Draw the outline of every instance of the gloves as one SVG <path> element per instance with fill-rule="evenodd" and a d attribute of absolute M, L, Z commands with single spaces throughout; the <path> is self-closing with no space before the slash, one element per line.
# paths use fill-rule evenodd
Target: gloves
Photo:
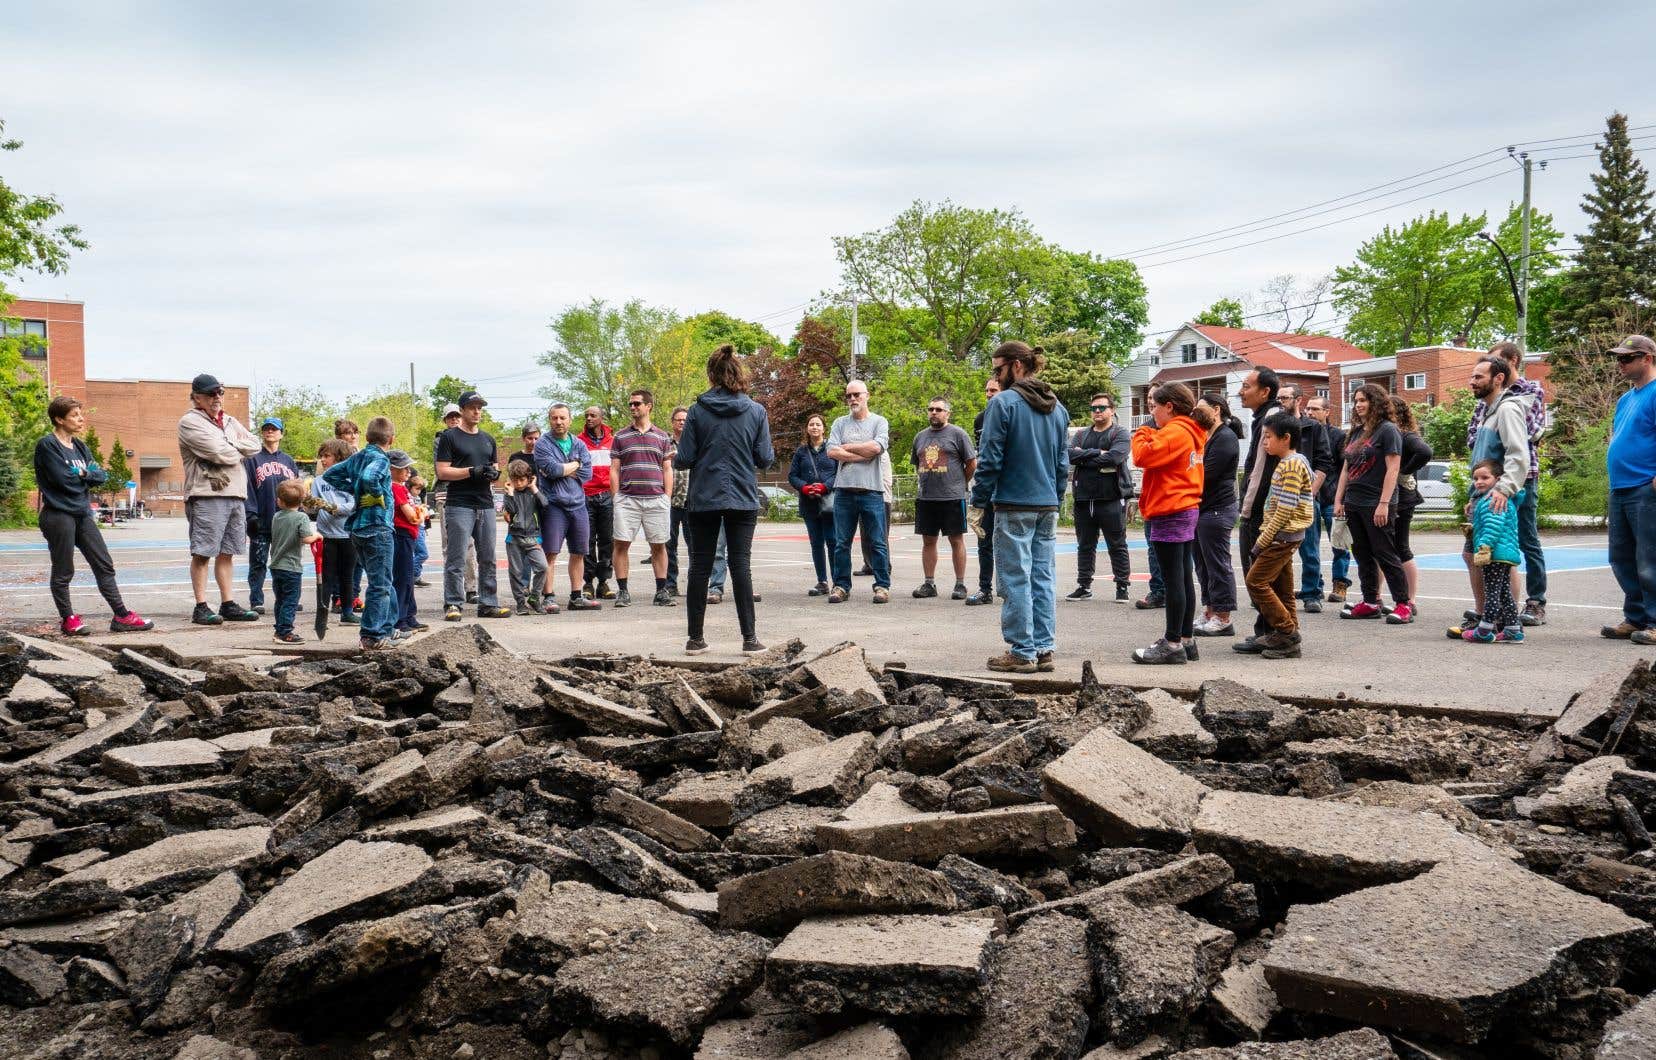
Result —
<path fill-rule="evenodd" d="M 969 527 L 976 536 L 981 539 L 987 535 L 983 525 L 985 510 L 981 508 L 973 507 L 969 509 L 968 518 Z"/>
<path fill-rule="evenodd" d="M 500 478 L 500 471 L 492 465 L 484 465 L 470 468 L 469 473 L 471 479 L 480 479 L 487 482 L 494 482 Z"/>
<path fill-rule="evenodd" d="M 261 525 L 258 515 L 254 513 L 247 513 L 245 520 L 245 532 L 247 537 L 260 537 L 265 536 L 261 531 Z"/>
<path fill-rule="evenodd" d="M 1484 567 L 1489 565 L 1492 561 L 1492 547 L 1486 544 L 1478 547 L 1473 558 L 1473 565 L 1479 567 Z"/>
<path fill-rule="evenodd" d="M 222 491 L 227 488 L 230 478 L 229 470 L 215 467 L 206 471 L 204 475 L 210 486 L 216 491 Z"/>

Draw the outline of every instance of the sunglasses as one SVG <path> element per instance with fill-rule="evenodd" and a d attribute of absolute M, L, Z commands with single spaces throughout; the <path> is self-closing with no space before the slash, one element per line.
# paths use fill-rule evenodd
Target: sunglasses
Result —
<path fill-rule="evenodd" d="M 627 403 L 629 407 L 643 407 L 646 403 L 642 401 L 630 401 Z"/>
<path fill-rule="evenodd" d="M 1629 364 L 1648 355 L 1640 353 L 1629 353 L 1625 354 L 1617 354 L 1616 357 L 1617 362 L 1624 365 Z"/>
<path fill-rule="evenodd" d="M 948 409 L 937 407 L 932 407 L 928 409 L 928 413 L 945 413 L 949 411 Z"/>
<path fill-rule="evenodd" d="M 1090 407 L 1091 411 L 1096 412 L 1112 411 L 1113 406 L 1107 405 L 1094 405 Z"/>

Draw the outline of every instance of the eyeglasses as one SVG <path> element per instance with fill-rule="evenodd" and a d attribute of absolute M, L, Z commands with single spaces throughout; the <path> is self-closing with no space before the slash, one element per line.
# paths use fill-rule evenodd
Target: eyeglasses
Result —
<path fill-rule="evenodd" d="M 1109 411 L 1114 407 L 1109 405 L 1093 405 L 1089 408 L 1094 412 L 1102 412 Z"/>

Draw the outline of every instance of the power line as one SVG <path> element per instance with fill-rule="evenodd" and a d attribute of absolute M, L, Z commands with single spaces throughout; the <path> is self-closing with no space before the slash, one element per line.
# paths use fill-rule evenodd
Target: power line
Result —
<path fill-rule="evenodd" d="M 1140 265 L 1141 270 L 1198 259 L 1251 247 L 1305 233 L 1315 231 L 1389 210 L 1506 176 L 1503 171 L 1410 199 L 1394 202 L 1378 208 L 1309 227 L 1275 235 L 1254 241 L 1183 257 Z"/>

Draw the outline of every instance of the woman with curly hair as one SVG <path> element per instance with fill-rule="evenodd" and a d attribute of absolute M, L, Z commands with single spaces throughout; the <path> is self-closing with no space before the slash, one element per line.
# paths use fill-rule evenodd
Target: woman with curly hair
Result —
<path fill-rule="evenodd" d="M 1410 542 L 1410 532 L 1415 512 L 1424 499 L 1418 490 L 1416 476 L 1433 458 L 1433 450 L 1421 433 L 1411 406 L 1398 395 L 1390 395 L 1390 399 L 1396 423 L 1402 435 L 1402 446 L 1398 485 L 1398 503 L 1393 535 L 1396 550 L 1403 564 L 1409 588 L 1410 600 L 1414 601 L 1418 588 L 1418 570 Z"/>
<path fill-rule="evenodd" d="M 1358 388 L 1352 399 L 1352 427 L 1344 452 L 1345 463 L 1335 495 L 1335 513 L 1347 520 L 1358 565 L 1363 600 L 1342 610 L 1343 619 L 1374 619 L 1384 614 L 1380 601 L 1380 578 L 1383 574 L 1394 601 L 1393 611 L 1385 616 L 1389 624 L 1411 623 L 1414 617 L 1407 577 L 1393 537 L 1403 443 L 1387 390 L 1371 382 Z"/>

